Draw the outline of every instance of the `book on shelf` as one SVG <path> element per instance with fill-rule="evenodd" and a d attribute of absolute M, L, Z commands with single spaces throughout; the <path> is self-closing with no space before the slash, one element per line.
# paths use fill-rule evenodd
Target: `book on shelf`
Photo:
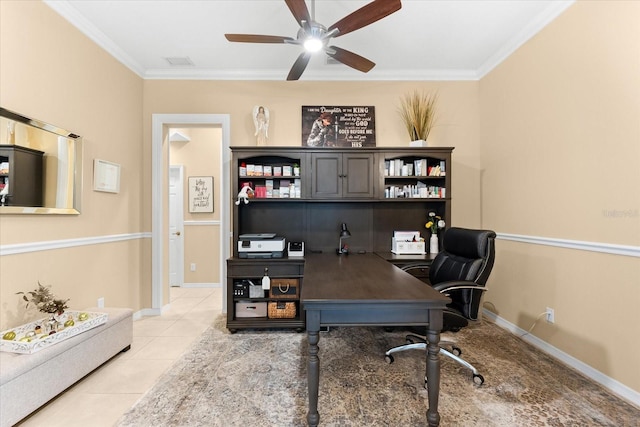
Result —
<path fill-rule="evenodd" d="M 290 184 L 289 180 L 280 180 L 280 198 L 289 198 L 290 196 Z"/>
<path fill-rule="evenodd" d="M 273 188 L 274 184 L 273 179 L 267 179 L 266 181 L 265 179 L 266 194 L 266 198 L 273 198 Z"/>

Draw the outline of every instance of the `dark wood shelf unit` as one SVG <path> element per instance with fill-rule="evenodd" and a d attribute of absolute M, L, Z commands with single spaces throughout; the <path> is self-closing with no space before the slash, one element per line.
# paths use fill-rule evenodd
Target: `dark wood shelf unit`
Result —
<path fill-rule="evenodd" d="M 227 308 L 227 328 L 232 332 L 242 329 L 251 328 L 290 328 L 304 330 L 305 323 L 299 300 L 300 291 L 296 299 L 275 299 L 269 297 L 269 291 L 265 290 L 262 297 L 255 298 L 234 296 L 233 290 L 234 282 L 247 279 L 251 280 L 256 284 L 260 284 L 266 272 L 272 281 L 285 278 L 291 278 L 298 279 L 300 288 L 303 281 L 304 259 L 242 259 L 234 257 L 227 260 L 227 285 L 228 289 Z M 257 304 L 266 304 L 279 301 L 286 302 L 293 302 L 296 306 L 296 317 L 288 319 L 261 317 L 237 317 L 236 312 L 236 304 L 240 302 L 249 302 Z"/>
<path fill-rule="evenodd" d="M 271 147 L 232 147 L 233 257 L 228 260 L 228 285 L 227 327 L 231 330 L 246 328 L 269 328 L 273 327 L 304 328 L 304 320 L 298 305 L 297 319 L 239 318 L 235 317 L 235 304 L 238 300 L 233 297 L 233 280 L 245 276 L 261 278 L 262 274 L 255 276 L 251 266 L 260 269 L 267 263 L 286 265 L 292 263 L 300 269 L 300 287 L 304 286 L 303 281 L 304 259 L 297 258 L 271 259 L 238 259 L 237 243 L 238 235 L 248 233 L 272 233 L 285 237 L 287 241 L 304 241 L 306 253 L 334 253 L 338 247 L 340 224 L 346 223 L 352 235 L 346 241 L 351 252 L 389 252 L 393 231 L 418 229 L 427 240 L 430 233 L 424 228 L 428 211 L 434 211 L 445 220 L 448 227 L 451 223 L 451 181 L 452 169 L 451 158 L 453 147 L 421 148 L 401 147 L 397 148 L 337 149 L 331 148 Z M 274 198 L 250 199 L 249 204 L 234 205 L 242 182 L 262 182 L 273 177 L 239 177 L 240 164 L 249 162 L 275 165 L 280 161 L 300 164 L 300 198 Z M 385 176 L 385 161 L 397 160 L 412 162 L 424 158 L 431 166 L 444 162 L 446 174 L 442 176 Z M 385 188 L 391 185 L 417 185 L 417 181 L 445 188 L 445 198 L 385 198 Z M 271 270 L 270 277 L 294 277 L 297 273 L 288 276 L 278 276 Z M 263 299 L 255 302 L 269 302 Z"/>

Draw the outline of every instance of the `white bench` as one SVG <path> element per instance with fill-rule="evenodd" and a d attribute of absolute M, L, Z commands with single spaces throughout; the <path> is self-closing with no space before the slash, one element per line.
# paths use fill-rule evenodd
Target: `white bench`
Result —
<path fill-rule="evenodd" d="M 72 337 L 32 354 L 0 353 L 0 427 L 10 427 L 36 410 L 120 352 L 130 349 L 133 337 L 133 310 L 125 308 L 92 308 L 85 311 L 108 313 L 108 319 L 106 323 Z"/>

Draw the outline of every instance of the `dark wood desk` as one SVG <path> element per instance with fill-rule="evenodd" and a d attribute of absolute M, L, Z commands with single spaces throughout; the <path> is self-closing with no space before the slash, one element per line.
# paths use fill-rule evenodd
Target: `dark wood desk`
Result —
<path fill-rule="evenodd" d="M 306 314 L 306 325 L 309 344 L 308 375 L 309 408 L 307 418 L 309 426 L 317 426 L 319 422 L 318 404 L 319 370 L 318 344 L 320 326 L 355 326 L 370 325 L 375 326 L 410 325 L 427 326 L 428 345 L 426 359 L 426 370 L 429 406 L 426 414 L 430 427 L 439 425 L 438 401 L 440 376 L 439 343 L 443 319 L 442 310 L 450 300 L 446 297 L 409 274 L 401 270 L 377 255 L 370 253 L 349 255 L 321 254 L 312 254 L 305 256 L 304 284 L 301 291 L 301 301 Z"/>

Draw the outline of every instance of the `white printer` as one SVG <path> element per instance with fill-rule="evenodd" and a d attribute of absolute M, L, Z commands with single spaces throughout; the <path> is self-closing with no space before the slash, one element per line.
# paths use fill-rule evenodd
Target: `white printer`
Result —
<path fill-rule="evenodd" d="M 255 234 L 243 234 L 239 236 L 238 245 L 238 254 L 240 258 L 283 258 L 284 256 L 286 245 L 284 237 L 277 236 L 273 233 L 259 233 Z"/>

